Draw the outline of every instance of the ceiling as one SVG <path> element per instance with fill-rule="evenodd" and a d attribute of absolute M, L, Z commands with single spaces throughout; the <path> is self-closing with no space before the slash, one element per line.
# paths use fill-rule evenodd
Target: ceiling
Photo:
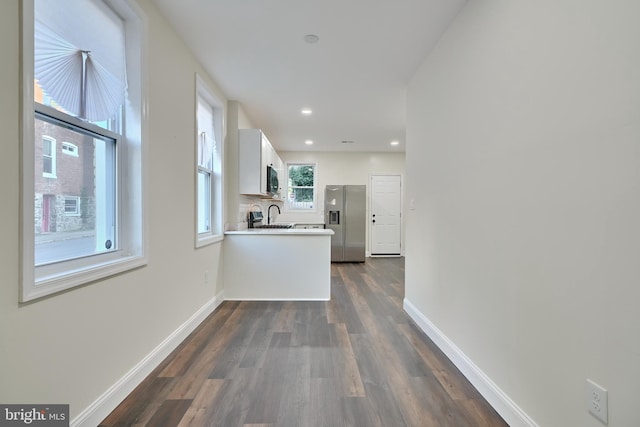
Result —
<path fill-rule="evenodd" d="M 404 151 L 405 137 L 405 89 L 409 80 L 466 0 L 271 0 L 153 0 L 188 45 L 228 99 L 239 101 L 253 125 L 261 128 L 277 151 Z M 319 36 L 317 43 L 307 43 L 303 37 L 310 34 Z M 313 114 L 306 116 L 300 113 L 303 108 L 310 108 Z M 314 145 L 306 145 L 305 140 L 312 140 Z M 390 141 L 398 141 L 399 145 L 391 146 Z"/>

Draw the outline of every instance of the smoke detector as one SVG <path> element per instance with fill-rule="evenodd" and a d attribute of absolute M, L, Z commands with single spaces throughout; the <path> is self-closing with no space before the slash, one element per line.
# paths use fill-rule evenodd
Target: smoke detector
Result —
<path fill-rule="evenodd" d="M 319 37 L 317 35 L 313 34 L 309 34 L 304 36 L 304 41 L 309 44 L 314 44 L 318 42 L 319 41 Z"/>

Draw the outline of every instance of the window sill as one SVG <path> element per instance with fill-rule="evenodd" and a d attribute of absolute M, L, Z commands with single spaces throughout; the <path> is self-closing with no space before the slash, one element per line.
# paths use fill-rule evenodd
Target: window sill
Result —
<path fill-rule="evenodd" d="M 300 214 L 315 214 L 319 213 L 317 208 L 309 209 L 305 209 L 287 208 L 285 205 L 284 212 L 286 212 Z"/>
<path fill-rule="evenodd" d="M 210 235 L 202 237 L 197 237 L 196 239 L 195 248 L 199 248 L 220 242 L 224 239 L 224 235 L 222 234 L 217 234 L 215 235 Z"/>
<path fill-rule="evenodd" d="M 116 260 L 90 266 L 73 271 L 67 271 L 57 274 L 38 278 L 31 287 L 28 283 L 23 285 L 21 303 L 25 303 L 30 302 L 84 285 L 124 272 L 145 266 L 148 263 L 146 257 L 137 255 L 121 258 Z"/>

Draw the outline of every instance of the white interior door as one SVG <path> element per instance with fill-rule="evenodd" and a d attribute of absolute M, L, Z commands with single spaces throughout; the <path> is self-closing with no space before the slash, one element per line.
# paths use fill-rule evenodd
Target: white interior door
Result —
<path fill-rule="evenodd" d="M 371 255 L 400 255 L 401 251 L 401 175 L 371 175 L 371 200 L 370 219 Z"/>

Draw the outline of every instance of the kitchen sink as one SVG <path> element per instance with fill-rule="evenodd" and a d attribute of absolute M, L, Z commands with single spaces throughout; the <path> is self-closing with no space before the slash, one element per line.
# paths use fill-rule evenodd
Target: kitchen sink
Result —
<path fill-rule="evenodd" d="M 278 224 L 266 224 L 254 225 L 254 228 L 261 228 L 280 229 L 286 229 L 293 228 L 293 224 L 280 223 Z"/>

